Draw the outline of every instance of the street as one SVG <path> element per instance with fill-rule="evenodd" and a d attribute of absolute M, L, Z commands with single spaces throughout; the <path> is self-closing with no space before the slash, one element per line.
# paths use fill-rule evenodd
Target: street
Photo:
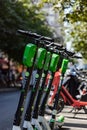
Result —
<path fill-rule="evenodd" d="M 11 130 L 13 121 L 14 115 L 17 105 L 19 97 L 19 92 L 15 91 L 17 92 L 6 92 L 0 93 L 0 130 Z"/>
<path fill-rule="evenodd" d="M 20 93 L 19 91 L 15 91 L 13 92 L 0 92 L 0 130 L 12 130 L 12 125 L 14 116 L 14 112 L 15 113 L 19 98 Z M 87 114 L 83 114 L 85 113 L 81 110 L 79 113 L 80 114 L 77 114 L 75 118 L 73 118 L 74 114 L 70 113 L 68 113 L 71 109 L 71 107 L 69 107 L 65 106 L 64 110 L 60 114 L 61 116 L 61 114 L 65 116 L 65 123 L 63 127 L 62 126 L 62 130 L 87 130 Z M 47 120 L 49 117 L 50 116 L 46 116 Z"/>

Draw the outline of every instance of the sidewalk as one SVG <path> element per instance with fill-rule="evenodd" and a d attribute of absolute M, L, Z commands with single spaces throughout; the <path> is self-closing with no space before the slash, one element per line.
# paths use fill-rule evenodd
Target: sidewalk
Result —
<path fill-rule="evenodd" d="M 16 87 L 14 88 L 12 88 L 8 87 L 10 88 L 0 88 L 0 93 L 2 92 L 6 92 L 17 91 L 21 89 Z"/>

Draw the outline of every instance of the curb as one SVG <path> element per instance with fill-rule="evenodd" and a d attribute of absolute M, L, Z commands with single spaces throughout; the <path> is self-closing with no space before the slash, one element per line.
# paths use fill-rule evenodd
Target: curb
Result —
<path fill-rule="evenodd" d="M 21 89 L 19 88 L 0 88 L 0 92 L 8 92 L 17 91 Z"/>

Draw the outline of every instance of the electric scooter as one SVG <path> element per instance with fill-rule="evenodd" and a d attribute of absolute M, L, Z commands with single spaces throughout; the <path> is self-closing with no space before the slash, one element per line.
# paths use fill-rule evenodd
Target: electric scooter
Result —
<path fill-rule="evenodd" d="M 82 109 L 84 109 L 85 113 L 87 113 L 87 111 L 85 107 L 86 105 L 87 107 L 87 102 L 82 101 L 74 99 L 72 96 L 64 86 L 62 84 L 62 86 L 60 94 L 60 98 L 62 99 L 61 102 L 66 104 L 67 103 L 72 106 L 73 106 L 73 107 L 72 111 L 74 108 L 75 111 L 78 110 L 77 112 Z M 73 58 L 82 58 L 78 56 L 77 57 L 75 56 L 76 57 L 73 56 Z M 63 109 L 64 105 L 60 106 L 62 107 L 61 110 Z M 53 100 L 56 98 L 52 99 Z M 58 78 L 59 80 L 59 77 Z M 57 86 L 56 85 L 56 87 L 57 87 Z M 75 114 L 76 114 L 76 113 L 75 112 Z"/>
<path fill-rule="evenodd" d="M 61 67 L 64 57 L 68 58 L 66 57 L 66 53 L 69 53 L 70 56 L 74 55 L 74 52 L 69 52 L 71 51 L 66 50 L 66 48 L 62 51 L 60 51 L 60 57 L 59 61 L 60 59 L 59 63 L 59 67 L 54 76 L 54 78 L 52 84 L 52 89 L 50 93 L 50 97 L 47 104 L 49 105 L 47 106 L 51 109 L 53 109 L 53 104 L 56 93 L 57 92 L 60 80 L 61 72 Z M 59 98 L 59 101 L 58 105 L 59 103 L 57 111 L 58 113 L 61 112 L 62 107 L 60 106 L 63 105 L 64 107 L 64 102 L 63 104 Z M 46 85 L 48 82 L 50 74 L 47 76 Z"/>
<path fill-rule="evenodd" d="M 43 92 L 42 89 L 44 86 L 41 85 L 44 85 L 45 82 L 43 81 L 45 81 L 48 70 L 49 64 L 48 59 L 49 61 L 49 56 L 48 58 L 49 54 L 48 56 L 46 54 L 46 60 L 44 68 L 42 72 L 40 72 L 40 75 L 43 71 L 46 73 L 43 73 L 42 78 L 41 77 L 41 75 L 38 81 L 38 83 L 37 87 L 34 88 L 36 88 L 33 94 L 31 91 L 32 95 L 33 96 L 30 96 L 27 109 L 26 111 L 24 123 L 26 123 L 26 121 L 30 123 L 30 121 L 33 127 L 33 129 L 36 129 L 41 130 L 42 129 L 38 122 L 38 112 L 40 100 L 41 94 Z M 52 56 L 51 65 L 53 68 L 52 64 L 54 63 L 52 63 L 54 60 L 54 58 L 57 62 L 58 60 L 58 56 L 55 54 L 53 55 Z M 23 126 L 23 130 L 28 130 L 29 128 L 29 126 L 27 126 L 24 124 Z M 40 90 L 39 89 L 38 94 L 36 100 L 35 99 L 35 95 L 37 94 L 38 86 L 39 88 Z M 34 102 L 35 101 L 35 106 L 33 106 Z M 32 109 L 32 105 L 34 108 L 35 109 Z M 29 114 L 32 113 L 32 116 Z M 39 86 L 39 82 L 40 84 L 40 88 Z M 34 97 L 33 99 L 32 101 L 32 97 Z M 41 83 L 40 80 L 40 78 L 41 79 Z M 44 74 L 44 78 L 43 76 Z"/>
<path fill-rule="evenodd" d="M 45 56 L 42 52 L 42 55 L 38 54 L 39 55 L 39 59 L 38 56 L 36 62 L 37 60 L 36 64 L 37 68 L 37 73 L 35 77 L 35 80 L 34 85 L 33 85 L 31 90 L 30 91 L 30 95 L 28 103 L 28 105 L 25 116 L 24 121 L 23 127 L 25 127 L 22 129 L 27 129 L 26 126 L 27 128 L 26 123 L 27 122 L 28 124 L 31 120 L 31 118 L 32 108 L 34 103 L 38 88 L 42 74 L 43 66 L 44 62 L 45 64 L 46 50 L 45 52 Z M 39 124 L 37 124 L 37 127 L 41 129 Z M 43 56 L 45 57 L 42 57 Z"/>
<path fill-rule="evenodd" d="M 45 86 L 45 82 L 48 72 L 50 65 L 52 63 L 48 62 L 48 59 L 47 62 L 46 61 L 44 66 L 44 73 L 43 73 L 44 74 L 44 80 L 43 77 L 42 77 L 41 83 L 40 83 L 39 90 L 38 90 L 37 97 L 36 97 L 35 105 L 34 105 L 34 108 L 32 113 L 32 120 L 36 120 L 36 121 L 38 120 L 39 105 L 40 106 L 41 98 L 43 94 L 44 86 Z M 50 47 L 50 50 L 52 54 L 54 52 L 54 48 L 58 47 L 57 48 L 62 48 L 62 45 L 59 45 L 58 44 L 56 45 L 56 44 L 53 44 L 54 47 L 51 48 L 52 44 L 51 44 L 51 46 L 49 46 Z M 51 55 L 50 60 L 51 60 L 51 62 L 53 61 L 54 57 L 52 57 L 53 56 L 53 54 Z M 42 126 L 40 122 L 40 125 Z M 33 124 L 33 125 L 36 125 L 36 124 Z M 46 65 L 46 63 L 48 64 Z M 52 58 L 52 60 L 51 59 Z M 48 63 L 47 62 L 48 62 Z M 39 130 L 39 129 L 38 130 Z"/>
<path fill-rule="evenodd" d="M 34 99 L 33 97 L 33 99 L 32 102 Z M 31 113 L 30 111 L 29 113 Z M 40 72 L 40 74 L 41 74 L 41 73 Z M 40 79 L 40 78 L 39 77 L 39 79 Z M 39 81 L 39 80 L 38 79 L 38 81 Z M 37 84 L 37 86 L 38 86 L 38 85 Z M 26 122 L 25 123 L 26 125 Z M 28 124 L 29 124 L 29 123 L 28 122 Z M 40 126 L 39 125 L 39 127 L 40 127 Z"/>
<path fill-rule="evenodd" d="M 27 95 L 28 89 L 29 91 L 29 86 L 31 77 L 35 62 L 37 54 L 38 48 L 41 46 L 39 42 L 38 44 L 37 40 L 34 44 L 30 44 L 26 45 L 26 47 L 24 53 L 23 60 L 23 64 L 27 66 L 27 70 L 25 74 L 25 79 L 24 77 L 23 85 L 21 91 L 20 97 L 17 109 L 15 115 L 13 124 L 13 128 L 11 129 L 16 130 L 21 130 L 20 125 L 23 111 L 24 103 L 25 103 L 25 99 Z M 22 34 L 27 35 L 30 37 L 41 38 L 43 40 L 47 40 L 52 41 L 53 39 L 46 37 L 33 33 L 27 32 L 29 31 L 18 30 L 18 32 Z"/>
<path fill-rule="evenodd" d="M 60 70 L 59 70 L 55 73 L 54 79 L 52 84 L 52 88 L 53 90 L 51 91 L 51 94 L 50 94 L 51 95 L 49 101 L 48 101 L 48 106 L 49 106 L 49 108 L 51 108 L 52 109 L 52 105 L 54 101 L 55 95 L 58 88 L 58 85 L 60 80 L 60 75 L 61 75 L 61 73 Z M 58 112 L 60 112 L 62 110 L 61 104 L 62 106 L 64 106 L 63 100 L 61 101 L 61 98 L 59 99 L 59 103 L 58 103 L 59 105 L 58 105 Z M 63 83 L 63 85 L 67 84 L 68 82 L 66 81 L 69 80 L 70 78 L 67 78 L 67 80 L 66 80 L 66 77 L 64 78 L 65 79 Z M 74 57 L 73 58 L 76 58 L 75 54 L 74 54 L 74 51 L 72 55 L 70 54 L 71 57 L 74 55 Z M 47 77 L 47 81 L 48 81 L 49 77 Z M 65 50 L 66 53 L 69 51 Z M 81 57 L 77 57 L 77 58 L 81 58 Z M 71 84 L 73 84 L 73 82 Z M 70 52 L 69 52 L 70 53 Z M 62 54 L 63 55 L 63 54 Z M 64 57 L 64 56 L 63 56 Z M 62 59 L 61 59 L 62 60 Z M 75 78 L 76 79 L 76 78 Z M 47 83 L 46 84 L 47 84 Z"/>
<path fill-rule="evenodd" d="M 38 118 L 41 125 L 43 129 L 44 130 L 51 130 L 51 128 L 44 117 L 45 113 L 45 111 L 47 100 L 49 95 L 53 80 L 55 73 L 58 67 L 58 63 L 56 64 L 55 65 L 56 61 L 56 58 L 55 61 L 53 63 L 51 62 L 52 65 L 50 67 L 51 73 L 49 78 L 48 83 L 46 86 L 45 93 L 43 95 L 40 106 L 39 113 L 39 117 Z M 62 122 L 64 121 L 64 117 L 62 115 L 60 118 L 61 123 Z M 54 51 L 57 53 L 59 52 Z"/>
<path fill-rule="evenodd" d="M 50 126 L 52 130 L 54 127 L 56 117 L 57 113 L 57 109 L 59 97 L 61 90 L 64 77 L 64 75 L 66 71 L 69 60 L 66 58 L 66 54 L 65 56 L 65 58 L 63 60 L 61 70 L 61 75 L 60 79 L 59 86 L 57 86 L 58 89 L 55 96 L 54 107 L 53 105 L 52 116 L 50 122 Z M 66 50 L 67 53 L 65 53 L 70 56 L 74 55 L 74 53 L 67 51 Z M 59 124 L 58 123 L 59 127 L 63 126 L 60 124 Z M 62 119 L 63 120 L 64 120 L 63 116 Z"/>
<path fill-rule="evenodd" d="M 64 57 L 61 68 L 61 74 L 59 83 L 57 93 L 56 91 L 55 99 L 52 112 L 51 116 L 50 123 L 51 130 L 54 128 L 56 116 L 57 114 L 57 109 L 59 98 L 59 97 L 61 90 L 62 84 L 64 79 L 64 75 L 66 71 L 68 63 L 69 62 L 67 58 L 66 60 Z M 59 127 L 63 126 L 59 124 Z M 64 120 L 64 118 L 61 119 Z"/>

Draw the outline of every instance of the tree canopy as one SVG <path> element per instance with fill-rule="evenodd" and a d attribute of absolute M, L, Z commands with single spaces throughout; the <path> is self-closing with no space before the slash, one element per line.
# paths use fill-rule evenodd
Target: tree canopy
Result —
<path fill-rule="evenodd" d="M 52 6 L 55 11 L 59 13 L 58 21 L 65 24 L 62 29 L 64 34 L 65 31 L 65 42 L 71 42 L 73 47 L 74 47 L 74 49 L 80 52 L 81 52 L 81 53 L 86 60 L 87 58 L 87 0 L 43 0 L 38 4 L 41 6 L 42 6 L 46 3 L 50 4 L 50 2 Z"/>
<path fill-rule="evenodd" d="M 10 0 L 0 0 L 0 49 L 5 52 L 12 58 L 18 61 L 21 61 L 23 53 L 24 47 L 26 44 L 27 43 L 32 41 L 33 40 L 26 37 L 24 37 L 18 34 L 17 31 L 19 29 L 28 30 L 33 32 L 37 32 L 39 34 L 47 36 L 52 36 L 52 33 L 49 27 L 46 22 L 46 20 L 43 14 L 39 9 L 40 8 L 34 5 L 36 4 L 31 4 L 33 3 L 29 1 L 31 0 L 17 0 L 13 2 Z"/>
<path fill-rule="evenodd" d="M 63 23 L 61 29 L 63 33 L 65 43 L 66 42 L 71 42 L 73 47 L 82 54 L 85 59 L 87 59 L 87 0 L 40 0 L 40 1 L 37 5 L 33 4 L 33 0 L 0 0 L 0 49 L 4 50 L 5 52 L 9 54 L 9 56 L 19 61 L 21 59 L 23 52 L 25 44 L 26 43 L 30 42 L 32 40 L 25 37 L 21 36 L 17 34 L 17 30 L 19 29 L 30 30 L 37 33 L 48 36 L 52 36 L 52 32 L 51 32 L 49 27 L 46 22 L 46 20 L 43 14 L 40 9 L 45 5 L 43 4 L 49 4 L 52 6 L 53 10 L 59 14 L 58 21 L 58 22 Z M 10 1 L 15 1 L 13 2 Z M 20 52 L 20 56 L 19 54 Z"/>

